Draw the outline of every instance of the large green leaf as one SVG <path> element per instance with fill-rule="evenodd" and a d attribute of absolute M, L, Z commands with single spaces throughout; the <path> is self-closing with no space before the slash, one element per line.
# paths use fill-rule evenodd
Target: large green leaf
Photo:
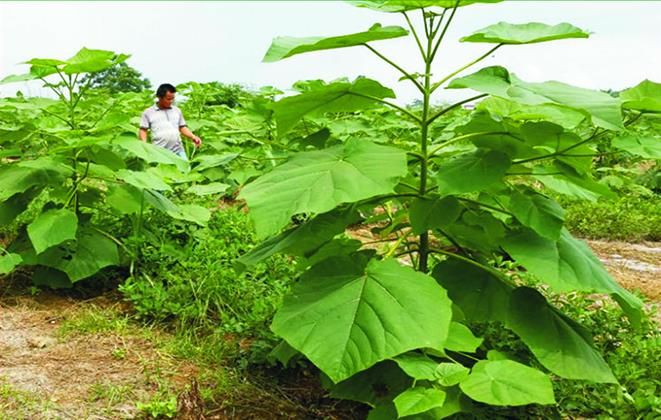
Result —
<path fill-rule="evenodd" d="M 449 333 L 446 341 L 445 348 L 452 351 L 467 352 L 474 353 L 482 343 L 483 339 L 476 337 L 468 327 L 461 323 L 452 321 L 450 325 Z"/>
<path fill-rule="evenodd" d="M 427 356 L 420 353 L 410 352 L 398 356 L 393 359 L 406 374 L 417 380 L 430 380 L 428 381 L 437 380 L 436 371 L 440 363 L 434 360 L 433 360 Z"/>
<path fill-rule="evenodd" d="M 479 151 L 464 154 L 440 164 L 438 168 L 438 172 L 437 183 L 439 188 L 439 192 L 444 195 L 465 193 L 481 190 L 500 181 L 511 164 L 511 160 L 506 154 L 496 151 L 489 151 L 477 150 Z"/>
<path fill-rule="evenodd" d="M 548 376 L 538 370 L 510 360 L 487 361 L 483 360 L 476 363 L 467 379 L 460 383 L 461 390 L 474 400 L 492 405 L 505 406 L 515 406 L 531 404 L 551 404 L 555 403 L 552 384 Z"/>
<path fill-rule="evenodd" d="M 590 34 L 568 23 L 561 23 L 553 26 L 542 23 L 534 22 L 522 24 L 514 24 L 503 22 L 498 23 L 481 29 L 470 35 L 460 39 L 461 42 L 495 43 L 504 44 L 528 44 L 570 38 L 588 38 Z"/>
<path fill-rule="evenodd" d="M 144 207 L 143 191 L 129 184 L 121 184 L 117 185 L 109 185 L 106 201 L 109 206 L 123 214 L 139 214 Z"/>
<path fill-rule="evenodd" d="M 277 124 L 278 135 L 282 136 L 290 130 L 306 115 L 317 115 L 329 112 L 351 112 L 371 108 L 380 104 L 374 99 L 394 98 L 395 94 L 392 90 L 383 86 L 379 82 L 359 76 L 354 82 L 340 81 L 322 85 L 309 90 L 301 94 L 284 98 L 273 104 L 272 107 Z"/>
<path fill-rule="evenodd" d="M 13 269 L 21 263 L 23 259 L 19 254 L 12 253 L 8 253 L 0 256 L 0 276 L 10 273 Z"/>
<path fill-rule="evenodd" d="M 131 56 L 123 54 L 117 54 L 111 51 L 89 49 L 84 47 L 73 56 L 67 60 L 34 58 L 24 63 L 30 65 L 29 73 L 25 75 L 13 76 L 3 79 L 2 83 L 8 83 L 17 81 L 30 80 L 44 77 L 61 72 L 68 75 L 80 73 L 98 72 L 104 70 L 124 61 Z"/>
<path fill-rule="evenodd" d="M 641 137 L 633 135 L 628 136 L 617 137 L 612 140 L 612 146 L 616 148 L 641 157 L 647 159 L 661 159 L 661 136 L 655 136 Z"/>
<path fill-rule="evenodd" d="M 391 26 L 383 27 L 379 24 L 375 24 L 369 30 L 357 33 L 346 35 L 330 37 L 306 37 L 302 38 L 288 37 L 277 37 L 273 41 L 263 60 L 265 62 L 275 62 L 294 55 L 307 52 L 348 47 L 360 45 L 364 44 L 368 42 L 388 39 L 400 37 L 408 35 L 408 31 L 398 26 Z"/>
<path fill-rule="evenodd" d="M 238 157 L 240 153 L 233 153 L 229 152 L 216 155 L 204 155 L 196 156 L 193 162 L 197 163 L 197 166 L 194 168 L 198 171 L 203 171 L 207 169 L 215 168 L 219 166 L 223 166 L 229 163 Z"/>
<path fill-rule="evenodd" d="M 410 212 L 410 222 L 413 234 L 420 234 L 431 229 L 442 228 L 455 222 L 461 214 L 462 207 L 457 199 L 451 196 L 440 198 L 436 197 L 432 198 L 422 198 L 416 199 L 411 203 Z"/>
<path fill-rule="evenodd" d="M 231 186 L 228 184 L 217 182 L 213 182 L 213 183 L 193 185 L 186 190 L 186 192 L 200 196 L 211 195 L 217 195 L 222 194 Z"/>
<path fill-rule="evenodd" d="M 34 199 L 43 189 L 43 187 L 35 186 L 24 192 L 18 193 L 13 195 L 5 201 L 0 203 L 0 225 L 9 225 L 19 215 L 25 211 Z"/>
<path fill-rule="evenodd" d="M 195 204 L 178 204 L 178 211 L 174 213 L 167 213 L 172 217 L 177 219 L 182 220 L 193 222 L 201 226 L 205 226 L 211 217 L 210 211 L 206 208 L 202 206 Z"/>
<path fill-rule="evenodd" d="M 37 256 L 22 253 L 26 265 L 41 265 L 57 269 L 67 274 L 72 283 L 91 276 L 105 267 L 119 264 L 119 258 L 116 244 L 109 238 L 93 229 L 78 229 L 76 240 L 53 246 Z"/>
<path fill-rule="evenodd" d="M 18 193 L 22 193 L 34 186 L 41 186 L 57 184 L 61 182 L 61 177 L 57 172 L 43 169 L 35 169 L 30 167 L 20 166 L 16 164 L 8 165 L 3 164 L 3 167 L 0 168 L 0 201 L 4 201 Z"/>
<path fill-rule="evenodd" d="M 381 1 L 377 0 L 351 0 L 347 2 L 359 7 L 363 7 L 378 11 L 392 13 L 425 8 L 436 7 L 448 9 L 454 8 L 455 6 L 459 7 L 477 3 L 497 3 L 503 0 L 385 0 Z"/>
<path fill-rule="evenodd" d="M 444 391 L 440 389 L 418 386 L 407 390 L 394 399 L 394 403 L 399 417 L 410 416 L 425 412 L 437 407 L 441 407 L 444 403 L 446 395 Z"/>
<path fill-rule="evenodd" d="M 469 373 L 469 369 L 460 364 L 456 363 L 440 363 L 436 369 L 435 374 L 439 383 L 444 386 L 450 386 L 457 385 L 467 377 Z"/>
<path fill-rule="evenodd" d="M 144 142 L 132 136 L 127 136 L 125 135 L 113 140 L 113 144 L 114 144 L 145 161 L 151 163 L 160 163 L 176 165 L 180 169 L 185 171 L 188 167 L 188 162 L 182 159 L 172 152 L 162 147 L 154 145 L 150 143 Z"/>
<path fill-rule="evenodd" d="M 546 187 L 559 193 L 568 195 L 579 198 L 595 201 L 602 196 L 607 197 L 614 197 L 615 195 L 606 185 L 597 182 L 592 178 L 590 174 L 580 174 L 573 168 L 561 162 L 557 161 L 551 166 L 535 166 L 532 171 L 532 175 L 545 185 Z"/>
<path fill-rule="evenodd" d="M 275 333 L 282 337 L 292 346 L 304 354 L 336 383 L 366 369 L 380 361 L 417 348 L 442 348 L 447 336 L 451 315 L 451 304 L 444 290 L 431 278 L 410 268 L 402 266 L 393 260 L 370 260 L 364 252 L 350 257 L 335 257 L 327 259 L 313 267 L 304 274 L 275 316 L 272 327 Z"/>
<path fill-rule="evenodd" d="M 123 180 L 127 183 L 140 189 L 150 189 L 164 191 L 162 190 L 170 191 L 173 189 L 153 172 L 147 171 L 134 171 L 123 169 L 116 172 L 117 177 Z"/>
<path fill-rule="evenodd" d="M 460 219 L 445 228 L 443 233 L 446 233 L 451 237 L 461 246 L 479 251 L 486 254 L 499 251 L 500 245 L 500 240 L 505 234 L 505 228 L 503 222 L 497 218 L 491 213 L 483 210 L 479 210 L 474 207 L 468 211 L 464 211 Z"/>
<path fill-rule="evenodd" d="M 586 119 L 586 115 L 580 111 L 555 104 L 528 105 L 500 97 L 493 96 L 482 100 L 475 109 L 487 111 L 492 117 L 497 119 L 508 118 L 517 121 L 538 121 L 542 120 L 551 122 L 562 126 L 567 129 L 575 129 L 582 122 Z"/>
<path fill-rule="evenodd" d="M 0 80 L 0 85 L 5 84 L 20 82 L 28 81 L 38 79 L 38 75 L 27 73 L 29 74 L 14 75 L 10 75 Z"/>
<path fill-rule="evenodd" d="M 515 100 L 508 97 L 508 91 L 512 85 L 510 72 L 506 68 L 499 66 L 491 66 L 482 69 L 472 74 L 451 80 L 447 87 L 449 89 L 456 89 L 467 88 L 498 97 Z"/>
<path fill-rule="evenodd" d="M 619 96 L 623 103 L 623 108 L 637 110 L 643 112 L 661 112 L 661 83 L 657 83 L 649 80 L 645 80 L 633 88 L 622 91 Z"/>
<path fill-rule="evenodd" d="M 557 240 L 560 236 L 564 221 L 564 211 L 560 205 L 554 200 L 527 188 L 526 190 L 514 190 L 511 195 L 511 199 L 508 207 L 520 223 L 536 231 L 539 235 L 552 240 Z"/>
<path fill-rule="evenodd" d="M 447 88 L 468 88 L 525 104 L 532 105 L 554 104 L 569 107 L 586 113 L 590 115 L 594 124 L 607 129 L 620 130 L 624 128 L 622 121 L 621 106 L 620 100 L 612 97 L 606 93 L 577 87 L 554 81 L 549 81 L 541 83 L 530 83 L 522 81 L 502 67 L 496 66 L 482 69 L 473 74 L 455 79 L 450 82 Z"/>
<path fill-rule="evenodd" d="M 381 194 L 392 192 L 399 178 L 405 175 L 407 171 L 405 151 L 396 148 L 376 145 L 367 141 L 351 140 L 345 144 L 322 150 L 305 152 L 297 154 L 290 160 L 245 187 L 238 197 L 246 200 L 251 210 L 250 214 L 255 223 L 258 236 L 263 237 L 275 233 L 287 224 L 293 215 L 301 213 L 324 213 L 343 203 L 351 203 Z"/>
<path fill-rule="evenodd" d="M 84 47 L 72 57 L 67 60 L 63 68 L 63 72 L 66 74 L 97 72 L 107 69 L 118 63 L 123 62 L 131 56 L 104 50 L 90 49 Z"/>
<path fill-rule="evenodd" d="M 360 216 L 353 207 L 343 209 L 336 209 L 318 216 L 296 227 L 290 229 L 257 245 L 244 255 L 239 258 L 237 262 L 244 266 L 251 266 L 277 253 L 287 253 L 299 256 L 307 256 L 337 235 L 345 230 L 346 226 L 359 220 Z"/>
<path fill-rule="evenodd" d="M 613 383 L 617 382 L 608 366 L 599 353 L 592 345 L 589 337 L 583 328 L 549 305 L 544 297 L 534 289 L 522 287 L 512 291 L 507 326 L 519 336 L 530 349 L 542 365 L 554 373 L 565 378 L 590 380 L 596 382 L 602 382 Z"/>
<path fill-rule="evenodd" d="M 78 226 L 78 219 L 75 213 L 67 209 L 52 209 L 39 214 L 27 227 L 27 233 L 38 255 L 47 249 L 53 246 L 69 240 L 75 239 Z"/>
<path fill-rule="evenodd" d="M 490 272 L 457 259 L 451 259 L 435 265 L 432 276 L 446 289 L 453 303 L 460 307 L 467 319 L 475 321 L 491 321 L 496 320 L 505 321 L 507 317 L 507 311 L 509 303 L 511 288 Z"/>
<path fill-rule="evenodd" d="M 560 238 L 556 241 L 547 239 L 528 229 L 523 229 L 518 232 L 509 234 L 501 245 L 515 260 L 557 292 L 579 291 L 608 293 L 615 294 L 629 306 L 624 308 L 630 316 L 636 317 L 642 306 L 640 300 L 616 283 L 610 276 L 599 260 L 585 243 L 572 237 L 568 231 L 563 228 Z"/>

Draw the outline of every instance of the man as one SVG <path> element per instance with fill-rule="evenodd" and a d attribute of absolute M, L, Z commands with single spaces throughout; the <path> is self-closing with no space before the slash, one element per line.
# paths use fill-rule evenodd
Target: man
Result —
<path fill-rule="evenodd" d="M 188 160 L 181 139 L 180 134 L 192 140 L 196 147 L 200 147 L 202 143 L 201 139 L 190 131 L 187 126 L 182 113 L 180 109 L 172 104 L 175 98 L 176 88 L 170 84 L 161 84 L 156 91 L 157 103 L 143 112 L 140 125 L 139 138 L 142 141 L 147 141 L 147 131 L 151 129 L 152 142 L 157 145 L 173 152 L 183 159 Z"/>

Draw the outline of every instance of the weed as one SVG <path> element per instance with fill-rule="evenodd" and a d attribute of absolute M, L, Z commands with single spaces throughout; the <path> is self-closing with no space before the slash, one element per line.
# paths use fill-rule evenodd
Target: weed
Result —
<path fill-rule="evenodd" d="M 139 317 L 159 321 L 173 321 L 183 331 L 205 334 L 265 338 L 271 337 L 268 327 L 268 323 L 290 285 L 295 272 L 290 260 L 285 257 L 273 258 L 249 272 L 238 274 L 234 269 L 234 261 L 254 245 L 252 229 L 245 214 L 236 209 L 232 208 L 215 212 L 207 228 L 200 228 L 154 216 L 150 221 L 151 225 L 159 226 L 160 236 L 154 237 L 142 248 L 142 261 L 139 273 L 128 279 L 120 288 L 126 299 L 132 303 Z"/>
<path fill-rule="evenodd" d="M 91 306 L 80 311 L 72 312 L 63 322 L 58 330 L 58 334 L 61 338 L 65 338 L 76 335 L 81 335 L 111 332 L 121 334 L 127 331 L 129 327 L 129 317 L 115 308 L 102 308 L 92 304 Z"/>
<path fill-rule="evenodd" d="M 633 242 L 644 240 L 656 241 L 661 240 L 661 197 L 654 195 L 649 197 L 636 195 L 622 195 L 617 198 L 608 200 L 600 200 L 595 202 L 571 200 L 559 197 L 560 202 L 566 211 L 565 219 L 567 228 L 573 233 L 582 237 L 594 239 L 621 240 Z"/>

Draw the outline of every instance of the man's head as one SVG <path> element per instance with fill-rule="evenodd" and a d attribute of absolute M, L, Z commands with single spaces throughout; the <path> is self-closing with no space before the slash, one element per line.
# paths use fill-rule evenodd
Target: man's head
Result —
<path fill-rule="evenodd" d="M 170 108 L 174 102 L 176 89 L 173 85 L 166 83 L 160 85 L 156 91 L 156 95 L 158 99 L 158 106 L 161 108 Z"/>

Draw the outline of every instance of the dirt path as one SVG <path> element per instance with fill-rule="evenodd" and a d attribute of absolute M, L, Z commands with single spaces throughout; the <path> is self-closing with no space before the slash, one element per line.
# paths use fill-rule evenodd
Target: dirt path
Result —
<path fill-rule="evenodd" d="M 148 400 L 161 391 L 163 383 L 174 384 L 180 390 L 184 389 L 189 378 L 195 376 L 195 368 L 169 360 L 162 354 L 152 338 L 144 336 L 143 330 L 132 330 L 117 303 L 102 297 L 84 302 L 45 293 L 35 297 L 27 296 L 0 299 L 0 419 L 113 419 L 134 418 L 140 414 L 135 402 Z M 661 243 L 630 244 L 619 242 L 589 241 L 590 245 L 618 282 L 630 289 L 638 289 L 655 302 L 661 301 Z M 66 333 L 67 327 L 74 332 Z"/>
<path fill-rule="evenodd" d="M 631 244 L 622 242 L 597 241 L 593 240 L 588 243 L 614 278 L 622 285 L 629 290 L 638 289 L 653 302 L 661 302 L 661 242 L 649 242 L 637 244 Z"/>
<path fill-rule="evenodd" d="M 135 401 L 149 401 L 159 387 L 159 380 L 153 373 L 163 369 L 163 361 L 153 343 L 131 332 L 121 318 L 115 318 L 116 310 L 102 298 L 80 304 L 68 298 L 47 295 L 36 297 L 24 297 L 0 302 L 0 419 L 12 418 L 27 419 L 113 419 L 134 418 L 138 415 Z M 98 332 L 62 334 L 62 324 L 72 320 L 78 320 L 72 328 L 84 331 L 88 322 L 99 321 L 108 331 Z M 94 313 L 97 318 L 84 318 Z"/>

